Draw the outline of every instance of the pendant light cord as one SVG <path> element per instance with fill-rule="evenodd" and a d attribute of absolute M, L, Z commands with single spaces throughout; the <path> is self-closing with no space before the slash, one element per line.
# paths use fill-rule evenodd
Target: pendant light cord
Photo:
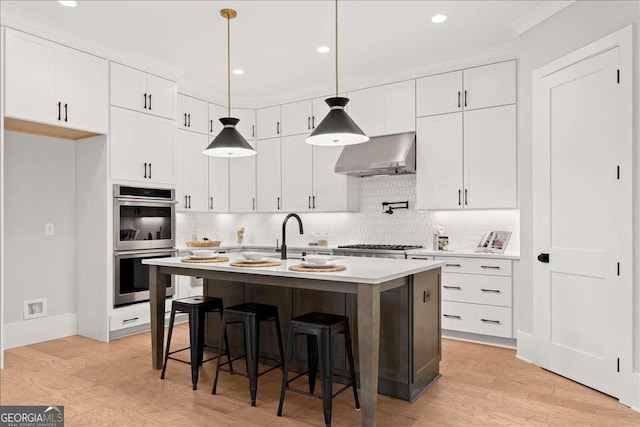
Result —
<path fill-rule="evenodd" d="M 338 85 L 338 30 L 338 0 L 335 0 L 335 62 L 336 84 L 336 97 L 338 97 L 339 90 Z"/>
<path fill-rule="evenodd" d="M 227 17 L 227 63 L 228 97 L 228 117 L 231 117 L 231 82 L 230 73 L 231 75 L 230 68 L 230 17 Z"/>

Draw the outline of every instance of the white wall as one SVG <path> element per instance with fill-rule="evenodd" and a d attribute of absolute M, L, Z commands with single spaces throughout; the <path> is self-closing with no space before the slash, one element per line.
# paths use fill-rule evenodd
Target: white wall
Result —
<path fill-rule="evenodd" d="M 60 319 L 66 327 L 75 327 L 76 292 L 76 157 L 74 141 L 10 132 L 5 132 L 5 235 L 5 296 L 4 307 L 5 315 L 6 348 L 25 344 L 25 334 L 39 334 L 37 340 L 51 339 L 57 332 L 42 329 L 43 324 L 51 325 Z M 45 320 L 37 319 L 23 321 L 23 304 L 24 300 L 47 297 L 48 314 Z M 54 223 L 54 236 L 45 236 L 45 223 Z"/>
<path fill-rule="evenodd" d="M 519 314 L 520 330 L 526 335 L 532 334 L 532 268 L 535 256 L 532 250 L 532 131 L 531 127 L 532 107 L 532 71 L 581 47 L 631 24 L 635 24 L 634 40 L 636 55 L 633 65 L 638 66 L 639 62 L 638 54 L 639 40 L 637 27 L 640 22 L 640 1 L 578 1 L 520 36 L 519 105 L 519 128 L 518 132 L 519 146 L 519 189 L 521 217 L 521 259 L 518 277 L 514 278 L 522 288 L 517 304 L 521 307 Z M 640 210 L 638 195 L 640 184 L 637 173 L 640 163 L 638 153 L 638 123 L 634 132 L 636 180 L 635 196 L 636 200 L 636 243 L 637 259 L 635 287 L 635 324 L 638 325 L 638 307 L 640 307 L 640 294 L 637 269 L 640 265 L 640 256 L 638 248 L 638 214 Z M 635 373 L 640 368 L 640 328 L 636 327 L 635 352 Z M 634 101 L 637 111 L 639 91 L 638 84 L 639 67 L 634 70 Z"/>

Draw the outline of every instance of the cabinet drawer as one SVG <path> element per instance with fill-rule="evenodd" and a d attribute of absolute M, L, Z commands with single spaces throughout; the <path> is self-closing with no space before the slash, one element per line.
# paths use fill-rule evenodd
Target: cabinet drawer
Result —
<path fill-rule="evenodd" d="M 474 304 L 446 301 L 442 301 L 442 329 L 452 330 L 473 333 L 510 338 L 512 338 L 512 308 L 490 306 L 478 304 Z"/>
<path fill-rule="evenodd" d="M 497 276 L 470 274 L 449 273 L 442 274 L 442 300 L 482 304 L 508 307 L 512 307 L 512 290 L 511 277 L 505 276 Z"/>
<path fill-rule="evenodd" d="M 438 261 L 443 261 L 446 263 L 442 268 L 443 273 L 457 273 L 480 274 L 506 276 L 511 276 L 512 272 L 511 261 L 502 259 L 470 258 L 444 257 L 434 257 Z"/>
<path fill-rule="evenodd" d="M 110 331 L 113 331 L 132 327 L 150 323 L 150 311 L 148 307 L 145 308 L 147 309 L 143 310 L 128 311 L 124 313 L 117 313 L 110 316 Z"/>

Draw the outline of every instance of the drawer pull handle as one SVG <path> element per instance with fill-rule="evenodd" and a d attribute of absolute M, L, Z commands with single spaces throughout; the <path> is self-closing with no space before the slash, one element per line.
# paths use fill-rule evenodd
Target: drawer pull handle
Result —
<path fill-rule="evenodd" d="M 481 289 L 482 292 L 491 293 L 501 293 L 501 291 L 496 289 Z"/>
<path fill-rule="evenodd" d="M 121 324 L 125 324 L 137 321 L 139 320 L 139 317 L 133 317 L 135 318 L 125 319 L 121 322 L 123 323 Z"/>
<path fill-rule="evenodd" d="M 457 315 L 453 315 L 443 314 L 444 317 L 448 318 L 457 319 L 461 319 L 461 316 Z"/>
<path fill-rule="evenodd" d="M 461 290 L 461 287 L 457 286 L 451 286 L 443 285 L 443 288 L 448 289 L 452 289 Z"/>
<path fill-rule="evenodd" d="M 481 268 L 488 269 L 501 269 L 501 267 L 499 266 L 489 266 L 481 265 Z"/>
<path fill-rule="evenodd" d="M 445 267 L 461 267 L 461 264 L 451 264 L 447 263 L 446 265 L 445 263 Z"/>
<path fill-rule="evenodd" d="M 485 319 L 481 319 L 482 322 L 485 323 L 497 324 L 501 324 L 501 322 L 496 320 Z"/>

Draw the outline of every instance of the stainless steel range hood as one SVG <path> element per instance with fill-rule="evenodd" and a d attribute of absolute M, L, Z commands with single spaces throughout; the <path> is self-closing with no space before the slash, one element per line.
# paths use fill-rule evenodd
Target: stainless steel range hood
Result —
<path fill-rule="evenodd" d="M 416 157 L 415 132 L 373 137 L 366 143 L 345 146 L 335 165 L 335 172 L 359 177 L 379 175 L 414 174 L 416 169 Z"/>

